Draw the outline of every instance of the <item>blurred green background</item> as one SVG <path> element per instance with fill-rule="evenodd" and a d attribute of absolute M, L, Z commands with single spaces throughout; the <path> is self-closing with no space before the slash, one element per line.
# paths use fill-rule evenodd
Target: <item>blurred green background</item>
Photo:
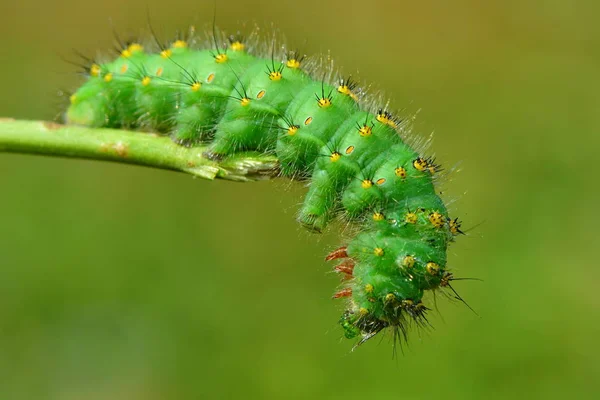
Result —
<path fill-rule="evenodd" d="M 283 181 L 243 184 L 195 180 L 184 174 L 107 163 L 0 154 L 0 399 L 359 399 L 370 398 L 530 399 L 599 398 L 600 308 L 598 256 L 600 188 L 598 182 L 600 79 L 600 6 L 594 1 L 320 1 L 316 0 L 267 2 L 230 0 L 218 3 L 218 26 L 233 32 L 247 22 L 280 29 L 290 43 L 312 53 L 330 52 L 343 70 L 386 92 L 395 107 L 420 113 L 414 131 L 424 137 L 435 131 L 432 150 L 446 167 L 461 165 L 442 188 L 453 214 L 461 216 L 469 233 L 450 248 L 450 263 L 459 276 L 483 278 L 484 282 L 456 282 L 456 287 L 481 316 L 477 317 L 461 304 L 438 298 L 439 313 L 432 315 L 433 332 L 414 332 L 404 354 L 393 359 L 390 338 L 376 339 L 352 353 L 336 323 L 343 305 L 329 299 L 339 281 L 322 258 L 338 242 L 339 225 L 320 237 L 305 232 L 293 221 L 304 187 Z M 204 26 L 212 21 L 214 2 L 137 0 L 104 2 L 2 0 L 0 34 L 2 45 L 0 116 L 52 120 L 61 110 L 57 90 L 75 88 L 81 81 L 60 57 L 73 58 L 72 48 L 90 55 L 113 46 L 112 25 L 124 36 L 145 30 L 147 8 L 157 31 L 164 38 L 192 23 Z"/>

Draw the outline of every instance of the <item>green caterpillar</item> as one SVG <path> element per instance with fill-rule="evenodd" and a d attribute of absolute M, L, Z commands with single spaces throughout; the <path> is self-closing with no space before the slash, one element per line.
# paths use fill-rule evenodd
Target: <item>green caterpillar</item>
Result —
<path fill-rule="evenodd" d="M 421 302 L 426 292 L 450 286 L 452 275 L 446 267 L 446 247 L 460 231 L 460 221 L 449 218 L 445 205 L 435 192 L 432 178 L 440 169 L 433 159 L 423 157 L 405 143 L 400 134 L 402 122 L 383 108 L 372 113 L 369 98 L 349 79 L 332 84 L 316 77 L 319 67 L 306 68 L 300 53 L 289 51 L 277 62 L 273 51 L 270 57 L 253 55 L 240 36 L 230 37 L 228 44 L 219 46 L 215 35 L 213 44 L 204 49 L 194 48 L 189 40 L 178 39 L 168 46 L 147 52 L 139 42 L 124 46 L 119 57 L 107 63 L 92 63 L 87 66 L 88 79 L 71 97 L 65 120 L 69 123 L 99 127 L 132 128 L 169 134 L 178 143 L 189 147 L 202 142 L 210 142 L 210 156 L 220 158 L 242 151 L 275 152 L 283 176 L 310 180 L 310 187 L 298 217 L 299 222 L 312 231 L 320 231 L 337 215 L 356 225 L 358 233 L 347 245 L 329 254 L 327 260 L 342 260 L 334 269 L 343 277 L 343 287 L 332 297 L 348 299 L 347 308 L 340 321 L 347 338 L 361 337 L 360 344 L 388 326 L 405 337 L 408 323 L 426 324 L 427 307 Z"/>

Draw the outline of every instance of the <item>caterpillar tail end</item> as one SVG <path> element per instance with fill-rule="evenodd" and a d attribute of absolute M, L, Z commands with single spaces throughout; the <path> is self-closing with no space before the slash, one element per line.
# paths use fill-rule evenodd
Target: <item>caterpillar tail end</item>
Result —
<path fill-rule="evenodd" d="M 423 293 L 419 291 L 415 292 L 408 298 L 404 298 L 388 290 L 378 294 L 373 285 L 369 284 L 363 285 L 358 283 L 364 280 L 356 277 L 356 270 L 360 271 L 370 267 L 349 256 L 347 247 L 342 247 L 333 251 L 326 257 L 327 261 L 338 260 L 342 262 L 334 267 L 334 271 L 339 274 L 345 286 L 333 295 L 333 299 L 348 298 L 348 305 L 346 310 L 339 321 L 346 338 L 351 339 L 360 338 L 356 346 L 360 345 L 373 337 L 386 328 L 391 328 L 394 333 L 394 337 L 406 341 L 407 337 L 408 327 L 411 323 L 422 328 L 428 326 L 426 314 L 428 309 L 421 300 Z M 443 279 L 451 279 L 452 275 L 448 272 Z"/>
<path fill-rule="evenodd" d="M 416 303 L 409 300 L 400 302 L 396 304 L 389 304 L 382 313 L 364 308 L 360 308 L 351 302 L 350 308 L 344 312 L 339 322 L 344 332 L 344 336 L 349 339 L 361 338 L 356 345 L 357 347 L 373 337 L 386 328 L 390 328 L 394 330 L 394 337 L 407 341 L 408 324 L 413 323 L 420 327 L 424 327 L 428 324 L 426 316 L 426 312 L 428 308 L 424 306 L 422 302 Z"/>

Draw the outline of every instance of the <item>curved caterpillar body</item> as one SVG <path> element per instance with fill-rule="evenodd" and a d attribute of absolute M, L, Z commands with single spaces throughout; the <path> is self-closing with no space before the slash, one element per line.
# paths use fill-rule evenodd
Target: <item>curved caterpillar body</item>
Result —
<path fill-rule="evenodd" d="M 435 193 L 432 177 L 439 169 L 432 159 L 423 157 L 405 143 L 399 134 L 401 121 L 383 109 L 372 113 L 362 100 L 362 94 L 349 79 L 334 85 L 313 77 L 318 71 L 306 72 L 300 54 L 289 51 L 280 63 L 271 58 L 251 55 L 240 38 L 231 38 L 227 49 L 220 49 L 216 43 L 208 49 L 192 49 L 188 41 L 178 40 L 153 52 L 147 52 L 142 45 L 134 43 L 125 47 L 118 58 L 110 62 L 89 64 L 87 81 L 71 97 L 71 104 L 66 113 L 66 122 L 101 127 L 124 127 L 169 133 L 176 142 L 189 146 L 201 142 L 210 142 L 211 156 L 224 157 L 240 151 L 275 152 L 280 162 L 282 176 L 310 178 L 310 187 L 297 219 L 310 230 L 321 231 L 334 216 L 341 216 L 354 223 L 359 233 L 345 246 L 331 253 L 326 260 L 340 259 L 341 263 L 334 268 L 343 278 L 343 287 L 333 298 L 348 298 L 348 305 L 340 321 L 347 338 L 361 337 L 360 344 L 388 326 L 406 335 L 406 325 L 413 320 L 419 325 L 425 324 L 427 308 L 422 301 L 425 292 L 448 286 L 453 277 L 446 267 L 446 250 L 454 235 L 461 233 L 459 221 L 449 218 L 443 202 Z"/>

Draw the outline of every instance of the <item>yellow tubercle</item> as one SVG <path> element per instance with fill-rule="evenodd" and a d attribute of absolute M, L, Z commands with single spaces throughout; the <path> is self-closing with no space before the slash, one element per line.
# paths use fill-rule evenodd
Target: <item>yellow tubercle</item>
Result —
<path fill-rule="evenodd" d="M 415 264 L 416 260 L 415 260 L 414 256 L 410 255 L 406 255 L 402 260 L 402 266 L 406 268 L 413 268 Z"/>
<path fill-rule="evenodd" d="M 367 137 L 371 135 L 372 133 L 372 127 L 367 125 L 363 125 L 363 126 L 359 128 L 359 134 L 364 137 Z"/>
<path fill-rule="evenodd" d="M 427 161 L 423 158 L 419 157 L 413 161 L 413 167 L 417 170 L 422 172 L 426 170 L 428 166 L 428 165 Z"/>
<path fill-rule="evenodd" d="M 240 41 L 238 41 L 236 40 L 230 44 L 230 48 L 234 51 L 243 51 L 245 48 L 245 44 Z"/>
<path fill-rule="evenodd" d="M 366 179 L 361 182 L 361 187 L 364 189 L 368 189 L 372 187 L 373 186 L 373 182 L 370 180 Z"/>
<path fill-rule="evenodd" d="M 398 178 L 399 177 L 403 179 L 406 178 L 407 174 L 407 173 L 406 169 L 402 167 L 399 167 L 395 169 L 395 174 Z"/>
<path fill-rule="evenodd" d="M 445 222 L 445 218 L 441 213 L 437 212 L 432 212 L 434 213 L 429 214 L 428 218 L 431 224 L 436 228 L 440 228 L 444 226 Z"/>
<path fill-rule="evenodd" d="M 339 160 L 341 158 L 341 154 L 338 152 L 333 152 L 330 156 L 330 160 L 331 162 L 335 162 Z"/>
<path fill-rule="evenodd" d="M 437 263 L 433 262 L 428 262 L 426 265 L 426 269 L 429 274 L 434 276 L 438 274 L 440 270 L 440 266 Z"/>
<path fill-rule="evenodd" d="M 379 212 L 375 212 L 372 217 L 373 220 L 376 221 L 383 221 L 385 218 L 384 214 L 383 214 Z"/>
<path fill-rule="evenodd" d="M 406 223 L 415 224 L 417 223 L 417 217 L 416 213 L 412 212 L 410 212 L 405 215 L 405 221 Z"/>
<path fill-rule="evenodd" d="M 96 77 L 100 75 L 101 71 L 101 67 L 97 64 L 92 64 L 89 71 L 91 76 Z"/>
<path fill-rule="evenodd" d="M 337 91 L 342 94 L 346 95 L 350 95 L 351 93 L 351 92 L 350 88 L 346 85 L 340 85 L 339 87 L 338 85 Z"/>
<path fill-rule="evenodd" d="M 113 75 L 112 73 L 107 73 L 106 75 L 105 73 L 103 80 L 107 83 L 112 81 Z"/>
<path fill-rule="evenodd" d="M 376 118 L 380 123 L 387 125 L 393 128 L 397 128 L 397 124 L 395 118 L 388 112 L 383 110 L 379 110 L 377 115 Z"/>
<path fill-rule="evenodd" d="M 174 48 L 186 48 L 187 46 L 187 42 L 183 40 L 176 40 L 172 45 L 171 47 Z"/>
<path fill-rule="evenodd" d="M 375 254 L 373 255 L 380 257 L 384 255 L 384 250 L 382 248 L 378 247 L 376 248 L 375 248 L 373 253 Z"/>
<path fill-rule="evenodd" d="M 463 232 L 460 230 L 462 223 L 456 218 L 454 219 L 449 221 L 449 227 L 450 231 L 453 235 L 457 235 Z"/>
<path fill-rule="evenodd" d="M 337 91 L 342 94 L 346 95 L 350 97 L 354 100 L 356 101 L 358 100 L 358 96 L 352 92 L 352 91 L 349 86 L 345 85 L 342 85 L 338 86 Z"/>
<path fill-rule="evenodd" d="M 133 53 L 134 52 L 136 52 L 143 51 L 143 47 L 141 44 L 137 43 L 132 43 L 128 46 L 128 50 Z"/>
<path fill-rule="evenodd" d="M 379 112 L 376 117 L 377 121 L 384 124 L 388 124 L 390 117 L 389 113 L 385 112 Z"/>
<path fill-rule="evenodd" d="M 366 284 L 364 288 L 365 292 L 370 294 L 371 293 L 373 292 L 374 288 L 372 284 Z"/>
<path fill-rule="evenodd" d="M 240 100 L 240 102 L 241 106 L 245 106 L 244 107 L 249 105 L 250 103 L 250 99 L 246 97 L 245 97 Z"/>
<path fill-rule="evenodd" d="M 402 305 L 405 307 L 410 307 L 414 305 L 414 302 L 413 301 L 409 299 L 406 299 L 402 301 Z"/>
<path fill-rule="evenodd" d="M 286 65 L 288 68 L 295 69 L 299 69 L 301 65 L 300 61 L 292 58 L 292 59 L 287 60 Z"/>
<path fill-rule="evenodd" d="M 200 90 L 200 89 L 202 85 L 200 82 L 195 82 L 191 85 L 191 89 L 192 91 L 196 91 Z"/>
<path fill-rule="evenodd" d="M 269 73 L 269 76 L 270 80 L 277 81 L 281 80 L 282 78 L 282 73 L 279 71 L 273 71 Z"/>
<path fill-rule="evenodd" d="M 170 49 L 165 49 L 161 51 L 160 54 L 161 57 L 166 59 L 171 57 L 172 55 L 172 50 Z"/>
<path fill-rule="evenodd" d="M 319 97 L 318 102 L 319 107 L 324 108 L 330 107 L 332 104 L 331 100 L 328 98 L 320 98 Z"/>
<path fill-rule="evenodd" d="M 122 50 L 121 55 L 122 57 L 127 58 L 131 57 L 135 52 L 139 52 L 143 51 L 143 46 L 138 43 L 131 43 L 126 49 Z"/>
<path fill-rule="evenodd" d="M 145 76 L 142 80 L 141 82 L 143 86 L 148 86 L 151 82 L 151 78 L 147 76 Z"/>
<path fill-rule="evenodd" d="M 289 127 L 287 131 L 288 135 L 292 136 L 296 134 L 299 128 L 297 125 L 293 125 Z"/>
<path fill-rule="evenodd" d="M 227 54 L 223 53 L 219 54 L 218 54 L 214 57 L 216 62 L 219 63 L 225 63 L 228 59 L 228 58 Z"/>

